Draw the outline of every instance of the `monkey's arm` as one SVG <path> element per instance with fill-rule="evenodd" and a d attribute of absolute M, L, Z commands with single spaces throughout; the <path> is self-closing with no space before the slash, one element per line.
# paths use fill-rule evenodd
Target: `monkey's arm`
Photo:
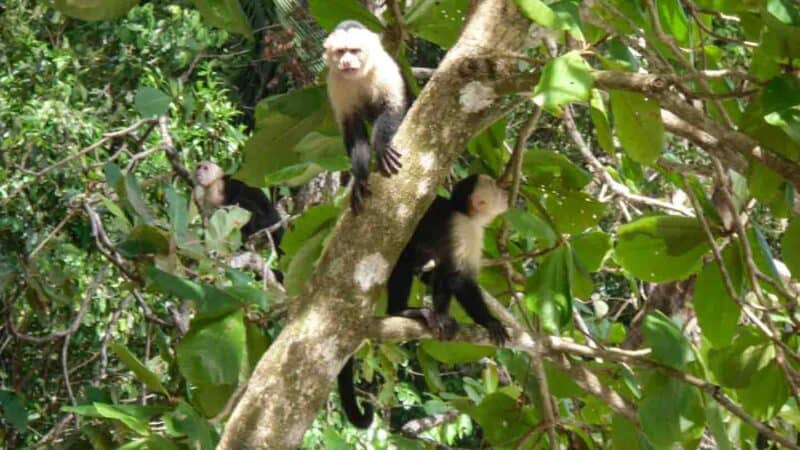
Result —
<path fill-rule="evenodd" d="M 396 150 L 392 144 L 392 140 L 403 120 L 404 114 L 400 112 L 393 112 L 388 110 L 381 113 L 375 121 L 373 131 L 373 139 L 378 161 L 378 167 L 381 174 L 387 177 L 397 174 L 402 166 L 400 162 L 401 154 Z"/>
<path fill-rule="evenodd" d="M 460 271 L 453 274 L 448 280 L 449 287 L 455 295 L 458 301 L 470 317 L 477 323 L 487 328 L 493 341 L 500 345 L 509 339 L 508 333 L 503 326 L 496 318 L 492 316 L 485 304 L 480 288 L 472 275 Z"/>

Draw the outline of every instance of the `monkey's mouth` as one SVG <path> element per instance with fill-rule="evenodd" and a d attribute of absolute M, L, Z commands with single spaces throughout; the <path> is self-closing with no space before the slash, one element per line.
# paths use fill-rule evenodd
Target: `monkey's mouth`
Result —
<path fill-rule="evenodd" d="M 342 74 L 349 75 L 353 75 L 357 74 L 360 70 L 359 68 L 349 67 L 345 68 L 343 68 L 339 69 Z"/>

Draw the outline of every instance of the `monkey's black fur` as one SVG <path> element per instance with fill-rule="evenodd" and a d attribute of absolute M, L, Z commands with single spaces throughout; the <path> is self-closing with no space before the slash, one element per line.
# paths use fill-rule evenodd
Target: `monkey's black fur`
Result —
<path fill-rule="evenodd" d="M 476 174 L 457 183 L 454 187 L 450 198 L 437 197 L 422 218 L 396 264 L 388 280 L 388 315 L 397 315 L 423 321 L 441 339 L 452 339 L 458 328 L 458 324 L 449 314 L 450 298 L 454 296 L 474 322 L 487 328 L 493 341 L 501 345 L 509 338 L 507 331 L 497 319 L 492 316 L 485 303 L 479 286 L 476 280 L 479 268 L 470 266 L 467 261 L 460 261 L 455 249 L 455 229 L 454 222 L 457 214 L 471 217 L 471 196 L 475 192 L 479 179 Z M 352 371 L 353 361 L 351 357 L 338 377 L 338 386 L 343 407 L 350 421 L 357 427 L 367 428 L 372 420 L 372 407 L 366 404 L 363 413 L 359 411 L 354 392 Z M 432 287 L 434 309 L 408 309 L 408 299 L 414 275 L 420 276 L 423 281 Z M 429 277 L 427 271 L 423 276 L 423 269 L 432 262 L 434 267 Z M 481 241 L 472 244 L 482 247 Z"/>
<path fill-rule="evenodd" d="M 250 236 L 256 232 L 280 222 L 281 218 L 277 210 L 260 188 L 254 188 L 228 175 L 223 177 L 224 183 L 224 200 L 223 205 L 237 205 L 242 208 L 247 210 L 251 213 L 251 217 L 242 229 L 242 235 L 245 240 Z M 279 227 L 278 229 L 270 232 L 274 243 L 278 247 L 284 232 L 284 227 Z"/>

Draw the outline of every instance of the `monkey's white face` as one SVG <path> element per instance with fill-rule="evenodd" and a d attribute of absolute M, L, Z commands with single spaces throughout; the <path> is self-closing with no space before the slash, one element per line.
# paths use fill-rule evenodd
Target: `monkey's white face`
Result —
<path fill-rule="evenodd" d="M 199 163 L 195 171 L 195 175 L 199 184 L 206 187 L 210 185 L 215 181 L 222 178 L 224 174 L 223 170 L 217 165 L 208 161 L 204 161 Z"/>
<path fill-rule="evenodd" d="M 494 179 L 485 175 L 481 175 L 477 181 L 475 189 L 470 197 L 470 209 L 473 217 L 478 217 L 487 223 L 494 219 L 497 215 L 501 214 L 508 209 L 508 192 L 498 187 Z"/>
<path fill-rule="evenodd" d="M 378 35 L 366 29 L 349 29 L 335 31 L 329 35 L 324 44 L 325 51 L 324 58 L 329 70 L 348 79 L 357 79 L 368 75 L 372 71 L 370 53 L 375 45 L 381 46 Z"/>

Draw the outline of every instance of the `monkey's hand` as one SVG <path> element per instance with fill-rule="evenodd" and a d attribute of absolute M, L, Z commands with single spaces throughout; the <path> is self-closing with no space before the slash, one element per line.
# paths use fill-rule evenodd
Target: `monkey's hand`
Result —
<path fill-rule="evenodd" d="M 503 346 L 510 338 L 506 329 L 498 320 L 493 319 L 485 325 L 490 335 L 491 340 L 498 346 Z"/>
<path fill-rule="evenodd" d="M 391 144 L 377 151 L 378 163 L 378 168 L 381 174 L 386 177 L 390 177 L 398 173 L 402 165 L 400 162 L 401 155 Z"/>
<path fill-rule="evenodd" d="M 354 214 L 358 215 L 363 209 L 363 199 L 371 194 L 371 192 L 368 187 L 368 182 L 365 180 L 354 179 L 353 187 L 351 194 L 351 208 Z"/>

